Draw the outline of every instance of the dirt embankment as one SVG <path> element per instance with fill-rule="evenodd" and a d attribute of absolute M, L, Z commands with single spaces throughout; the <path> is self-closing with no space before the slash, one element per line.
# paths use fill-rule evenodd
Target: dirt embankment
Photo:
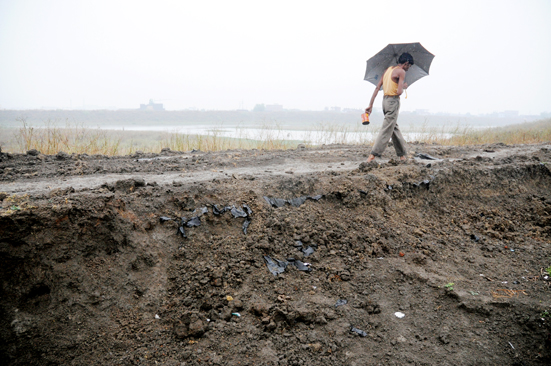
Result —
<path fill-rule="evenodd" d="M 368 151 L 359 147 L 341 146 L 273 152 L 247 151 L 141 154 L 132 157 L 13 155 L 0 155 L 0 241 L 0 362 L 11 365 L 380 365 L 545 365 L 551 363 L 551 310 L 549 281 L 541 270 L 551 265 L 551 145 L 517 146 L 494 145 L 472 148 L 413 146 L 414 150 L 437 157 L 437 161 L 412 157 L 406 165 L 384 160 L 378 165 L 360 165 Z"/>

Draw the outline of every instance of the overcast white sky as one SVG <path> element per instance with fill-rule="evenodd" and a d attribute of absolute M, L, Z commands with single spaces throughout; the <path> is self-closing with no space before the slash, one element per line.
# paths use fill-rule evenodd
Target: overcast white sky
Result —
<path fill-rule="evenodd" d="M 517 110 L 522 114 L 538 114 L 551 111 L 551 20 L 551 0 L 376 1 L 246 0 L 221 1 L 59 0 L 0 0 L 0 109 L 17 109 L 48 107 L 78 109 L 84 104 L 102 107 L 135 108 L 151 99 L 160 101 L 168 109 L 251 109 L 257 104 L 281 104 L 286 108 L 321 110 L 327 107 L 366 108 L 374 86 L 363 80 L 366 60 L 389 43 L 419 42 L 435 55 L 429 75 L 412 85 L 402 105 L 403 110 L 427 109 L 432 112 L 472 113 Z M 379 108 L 382 100 L 379 95 L 375 106 Z"/>

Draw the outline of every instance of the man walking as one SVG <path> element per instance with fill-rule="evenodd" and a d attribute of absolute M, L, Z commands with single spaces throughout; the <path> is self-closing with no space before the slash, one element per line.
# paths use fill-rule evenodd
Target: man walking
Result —
<path fill-rule="evenodd" d="M 400 105 L 400 96 L 407 87 L 407 83 L 404 82 L 406 73 L 414 63 L 413 57 L 408 53 L 403 53 L 398 60 L 398 65 L 387 69 L 378 83 L 372 96 L 369 107 L 365 109 L 368 114 L 372 113 L 373 104 L 378 93 L 382 85 L 384 93 L 383 106 L 384 119 L 382 127 L 376 139 L 371 152 L 367 160 L 368 163 L 381 156 L 391 138 L 395 149 L 401 161 L 405 161 L 407 153 L 406 148 L 406 143 L 397 125 L 397 121 Z"/>

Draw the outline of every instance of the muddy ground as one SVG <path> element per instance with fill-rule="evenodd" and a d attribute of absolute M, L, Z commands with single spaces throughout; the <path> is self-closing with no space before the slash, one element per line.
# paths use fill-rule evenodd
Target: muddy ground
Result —
<path fill-rule="evenodd" d="M 390 147 L 377 164 L 365 165 L 368 147 L 336 145 L 285 151 L 172 152 L 116 157 L 58 154 L 50 157 L 36 152 L 0 155 L 0 363 L 7 365 L 501 365 L 547 365 L 551 363 L 551 290 L 544 269 L 551 265 L 551 144 L 509 146 L 501 144 L 469 147 L 452 147 L 412 144 L 408 163 L 398 164 Z M 436 161 L 414 156 L 417 152 L 431 155 Z"/>

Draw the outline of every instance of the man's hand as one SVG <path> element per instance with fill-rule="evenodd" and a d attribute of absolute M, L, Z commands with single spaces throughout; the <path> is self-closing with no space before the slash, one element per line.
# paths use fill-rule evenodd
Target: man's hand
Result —
<path fill-rule="evenodd" d="M 408 87 L 408 86 L 407 82 L 403 82 L 403 89 L 407 89 Z"/>
<path fill-rule="evenodd" d="M 367 114 L 371 114 L 372 110 L 372 108 L 374 107 L 370 106 L 369 107 L 365 109 L 365 111 Z"/>

